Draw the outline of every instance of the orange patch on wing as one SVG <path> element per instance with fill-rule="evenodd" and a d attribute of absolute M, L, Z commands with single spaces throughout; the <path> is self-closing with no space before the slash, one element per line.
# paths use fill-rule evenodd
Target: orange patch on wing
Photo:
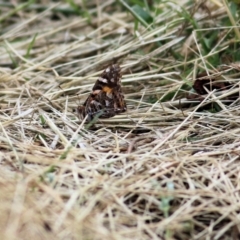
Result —
<path fill-rule="evenodd" d="M 106 86 L 104 86 L 103 89 L 103 91 L 107 93 L 111 93 L 113 89 Z"/>

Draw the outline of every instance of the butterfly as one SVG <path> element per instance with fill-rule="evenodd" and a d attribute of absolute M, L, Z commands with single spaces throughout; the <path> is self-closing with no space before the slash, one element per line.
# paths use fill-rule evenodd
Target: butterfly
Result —
<path fill-rule="evenodd" d="M 114 116 L 127 110 L 126 104 L 124 100 L 124 95 L 122 91 L 121 83 L 121 79 L 122 75 L 120 66 L 117 64 L 112 64 L 106 68 L 98 78 L 92 89 L 92 91 L 82 106 L 78 106 L 77 111 L 80 119 L 84 119 L 87 115 L 87 121 L 91 121 L 96 116 L 99 118 L 109 118 Z"/>

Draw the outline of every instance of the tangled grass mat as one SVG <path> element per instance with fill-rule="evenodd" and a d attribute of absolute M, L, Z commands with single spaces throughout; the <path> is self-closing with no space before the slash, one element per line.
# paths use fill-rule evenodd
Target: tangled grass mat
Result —
<path fill-rule="evenodd" d="M 239 156 L 240 152 L 239 61 L 240 56 L 239 5 L 232 1 L 171 1 L 97 0 L 83 1 L 77 0 L 55 1 L 51 0 L 32 1 L 0 1 L 0 187 L 0 239 L 116 239 L 120 240 L 135 239 L 240 239 L 240 173 Z M 97 118 L 88 123 L 78 118 L 76 110 L 86 99 L 101 72 L 112 63 L 120 64 L 122 71 L 122 88 L 128 110 L 111 118 Z"/>

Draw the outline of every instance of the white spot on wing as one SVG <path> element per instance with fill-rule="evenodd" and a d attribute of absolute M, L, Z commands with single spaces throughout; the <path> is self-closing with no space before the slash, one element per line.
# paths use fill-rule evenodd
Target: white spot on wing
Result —
<path fill-rule="evenodd" d="M 109 72 L 110 70 L 110 68 L 109 67 L 104 71 Z"/>
<path fill-rule="evenodd" d="M 92 100 L 94 101 L 90 102 L 96 106 L 100 106 L 101 104 L 98 102 L 94 100 Z"/>
<path fill-rule="evenodd" d="M 107 107 L 111 104 L 110 103 L 108 100 L 105 100 L 105 104 Z"/>
<path fill-rule="evenodd" d="M 107 79 L 100 77 L 99 76 L 98 81 L 106 83 L 108 82 Z"/>
<path fill-rule="evenodd" d="M 100 94 L 98 93 L 102 91 L 100 90 L 95 90 L 91 93 L 95 95 L 98 94 Z"/>
<path fill-rule="evenodd" d="M 105 95 L 107 95 L 107 97 L 112 98 L 112 94 L 113 93 L 109 92 Z"/>

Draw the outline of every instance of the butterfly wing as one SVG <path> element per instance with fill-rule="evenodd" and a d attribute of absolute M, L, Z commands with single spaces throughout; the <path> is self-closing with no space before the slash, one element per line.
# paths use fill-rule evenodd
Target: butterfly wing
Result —
<path fill-rule="evenodd" d="M 105 69 L 104 71 L 98 79 L 93 87 L 92 92 L 82 106 L 78 107 L 78 111 L 82 117 L 88 116 L 88 120 L 94 119 L 94 116 L 99 115 L 99 118 L 109 118 L 114 116 L 119 113 L 125 112 L 127 108 L 124 100 L 124 96 L 122 92 L 121 85 L 121 70 L 118 64 L 114 64 Z"/>

